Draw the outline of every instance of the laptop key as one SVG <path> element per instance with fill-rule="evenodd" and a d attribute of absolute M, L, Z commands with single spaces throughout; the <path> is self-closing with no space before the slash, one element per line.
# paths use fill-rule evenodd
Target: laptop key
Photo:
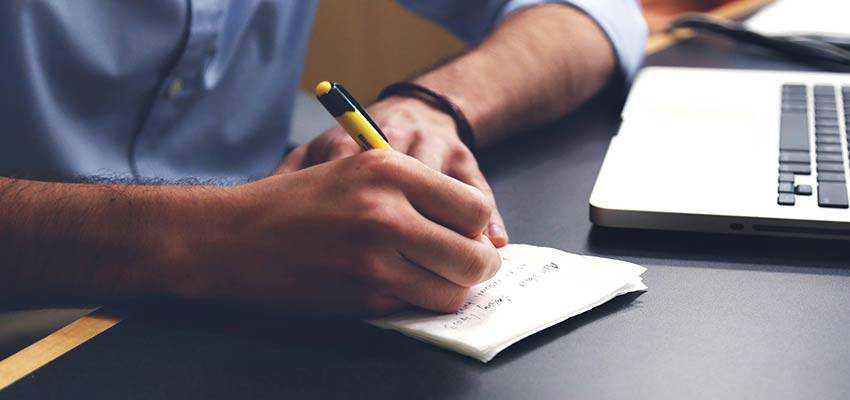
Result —
<path fill-rule="evenodd" d="M 778 192 L 781 193 L 794 193 L 795 189 L 793 183 L 789 183 L 785 182 L 787 183 L 779 183 L 778 186 Z"/>
<path fill-rule="evenodd" d="M 788 193 L 780 193 L 778 196 L 778 204 L 780 205 L 789 206 L 793 206 L 795 203 L 795 198 L 794 194 Z"/>
<path fill-rule="evenodd" d="M 801 163 L 810 164 L 810 158 L 809 153 L 801 152 L 780 152 L 779 159 L 780 163 Z"/>
<path fill-rule="evenodd" d="M 817 163 L 828 162 L 836 162 L 840 163 L 843 162 L 843 158 L 840 154 L 828 153 L 819 153 L 816 155 L 816 159 Z"/>
<path fill-rule="evenodd" d="M 781 114 L 780 139 L 780 150 L 784 150 L 809 151 L 809 133 L 808 118 L 807 114 L 787 113 Z"/>
<path fill-rule="evenodd" d="M 800 184 L 802 185 L 797 185 L 795 188 L 795 194 L 800 195 L 808 196 L 812 194 L 813 190 L 812 191 L 812 186 L 807 184 Z"/>
<path fill-rule="evenodd" d="M 811 168 L 809 164 L 794 164 L 788 163 L 790 164 L 780 164 L 779 168 L 779 172 L 786 172 L 803 175 L 811 175 Z"/>
<path fill-rule="evenodd" d="M 814 86 L 813 91 L 815 94 L 826 93 L 830 94 L 834 94 L 834 86 L 830 84 L 819 84 Z"/>
<path fill-rule="evenodd" d="M 816 129 L 828 129 L 832 128 L 837 130 L 839 127 L 838 123 L 834 121 L 829 121 L 831 122 L 819 122 L 815 124 Z"/>
<path fill-rule="evenodd" d="M 779 176 L 778 180 L 780 183 L 785 182 L 793 183 L 795 177 L 793 173 L 780 173 Z"/>
<path fill-rule="evenodd" d="M 841 144 L 841 141 L 839 136 L 833 135 L 822 135 L 816 137 L 816 142 L 818 145 L 823 144 Z"/>
<path fill-rule="evenodd" d="M 818 145 L 816 151 L 819 153 L 833 153 L 840 154 L 842 153 L 840 145 L 820 145 L 819 147 Z"/>
<path fill-rule="evenodd" d="M 848 208 L 848 200 L 846 184 L 842 182 L 822 182 L 817 185 L 818 193 L 818 203 L 820 207 L 839 208 Z"/>
<path fill-rule="evenodd" d="M 844 172 L 844 167 L 843 163 L 829 163 L 823 162 L 825 163 L 818 163 L 816 168 L 819 173 L 824 172 Z"/>
<path fill-rule="evenodd" d="M 826 172 L 822 173 L 817 173 L 817 182 L 845 182 L 845 177 L 843 173 L 835 173 Z"/>

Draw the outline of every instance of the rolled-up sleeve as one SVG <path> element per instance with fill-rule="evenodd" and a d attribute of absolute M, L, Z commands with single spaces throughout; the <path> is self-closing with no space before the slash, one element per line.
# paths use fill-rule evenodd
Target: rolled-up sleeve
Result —
<path fill-rule="evenodd" d="M 559 3 L 572 6 L 588 15 L 602 28 L 611 43 L 624 76 L 630 81 L 642 63 L 647 35 L 647 27 L 640 8 L 639 0 L 467 0 L 463 1 L 451 0 L 397 0 L 400 4 L 415 12 L 440 24 L 468 43 L 478 43 L 498 24 L 514 12 L 535 5 L 550 3 Z"/>

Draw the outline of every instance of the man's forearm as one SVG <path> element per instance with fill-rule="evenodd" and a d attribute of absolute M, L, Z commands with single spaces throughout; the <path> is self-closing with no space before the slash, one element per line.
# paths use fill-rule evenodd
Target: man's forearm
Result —
<path fill-rule="evenodd" d="M 198 207 L 193 207 L 207 188 L 200 187 L 148 186 L 56 183 L 0 178 L 0 288 L 3 293 L 0 297 L 25 298 L 56 296 L 96 298 L 101 297 L 132 297 L 173 292 L 173 275 L 180 271 L 166 271 L 162 268 L 173 263 L 186 248 L 181 226 L 197 220 Z"/>
<path fill-rule="evenodd" d="M 493 32 L 487 40 L 475 49 L 448 64 L 420 77 L 416 81 L 446 95 L 458 104 L 472 124 L 479 144 L 484 145 L 498 141 L 510 133 L 554 120 L 566 114 L 591 97 L 605 85 L 612 75 L 616 64 L 613 49 L 600 27 L 587 15 L 569 6 L 553 4 L 533 7 L 510 17 Z"/>

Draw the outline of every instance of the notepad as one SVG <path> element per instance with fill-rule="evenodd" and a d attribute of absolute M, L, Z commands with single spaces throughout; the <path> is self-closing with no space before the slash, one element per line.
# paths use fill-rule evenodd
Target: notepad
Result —
<path fill-rule="evenodd" d="M 405 335 L 487 362 L 507 347 L 531 335 L 602 304 L 619 295 L 647 289 L 640 275 L 647 269 L 628 262 L 573 254 L 550 248 L 518 244 L 512 244 L 500 249 L 502 267 L 494 277 L 472 288 L 466 301 L 458 312 L 451 314 L 439 314 L 421 310 L 407 311 L 367 322 L 379 327 L 397 331 Z"/>

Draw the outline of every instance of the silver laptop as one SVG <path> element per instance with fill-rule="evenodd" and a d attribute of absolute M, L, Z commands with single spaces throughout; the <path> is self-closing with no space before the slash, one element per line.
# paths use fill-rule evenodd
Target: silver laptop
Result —
<path fill-rule="evenodd" d="M 850 239 L 850 212 L 848 198 L 848 131 L 850 127 L 850 74 L 652 67 L 644 69 L 635 82 L 622 115 L 623 121 L 618 134 L 613 138 L 590 199 L 591 220 L 597 225 L 613 227 Z"/>

